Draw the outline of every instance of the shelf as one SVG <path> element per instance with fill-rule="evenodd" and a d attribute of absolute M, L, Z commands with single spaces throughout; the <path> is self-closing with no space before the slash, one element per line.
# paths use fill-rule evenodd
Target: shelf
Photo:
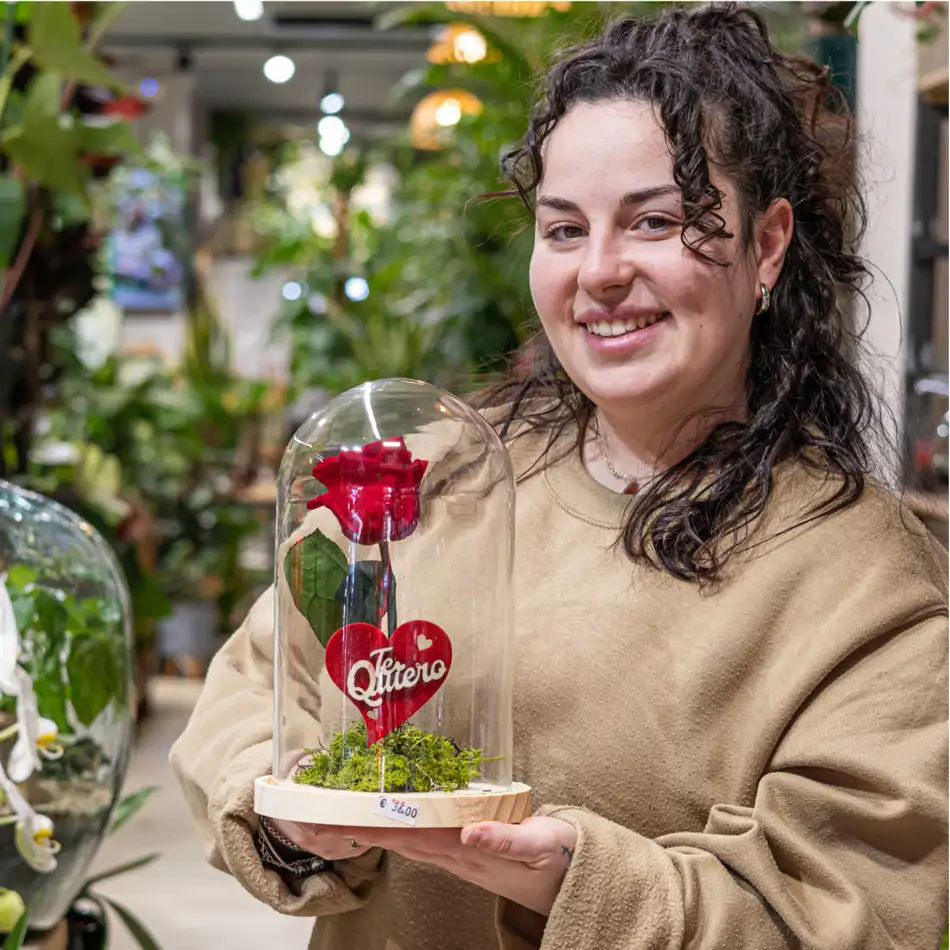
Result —
<path fill-rule="evenodd" d="M 948 98 L 948 66 L 943 66 L 925 73 L 918 79 L 918 90 L 920 94 L 926 101 L 937 104 L 947 104 Z"/>

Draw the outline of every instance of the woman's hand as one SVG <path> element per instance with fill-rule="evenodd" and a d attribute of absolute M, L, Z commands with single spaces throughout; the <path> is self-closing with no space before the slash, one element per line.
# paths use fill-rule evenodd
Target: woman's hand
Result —
<path fill-rule="evenodd" d="M 573 826 L 557 818 L 536 817 L 526 819 L 520 826 L 487 821 L 460 829 L 423 829 L 338 827 L 331 830 L 349 848 L 351 838 L 363 848 L 380 847 L 410 859 L 435 865 L 458 877 L 546 916 L 550 913 L 576 848 L 577 835 Z"/>
<path fill-rule="evenodd" d="M 327 861 L 334 861 L 357 857 L 371 850 L 374 845 L 361 843 L 354 848 L 354 838 L 344 834 L 336 827 L 316 824 L 295 822 L 270 818 L 269 823 L 284 837 L 300 848 Z"/>

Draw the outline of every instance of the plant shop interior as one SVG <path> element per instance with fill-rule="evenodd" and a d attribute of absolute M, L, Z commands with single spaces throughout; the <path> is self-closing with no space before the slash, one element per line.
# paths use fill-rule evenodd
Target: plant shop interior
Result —
<path fill-rule="evenodd" d="M 195 705 L 209 661 L 274 579 L 278 467 L 297 428 L 337 396 L 366 382 L 397 377 L 425 381 L 464 398 L 499 373 L 538 326 L 527 287 L 533 228 L 522 203 L 471 201 L 502 188 L 498 157 L 522 136 L 535 92 L 531 80 L 555 52 L 592 35 L 619 12 L 650 16 L 664 3 L 548 2 L 310 2 L 306 0 L 7 2 L 0 15 L 0 589 L 0 945 L 48 950 L 194 950 L 307 945 L 312 921 L 278 915 L 208 864 L 168 758 Z M 864 332 L 875 357 L 870 374 L 894 421 L 903 456 L 892 475 L 923 522 L 946 546 L 948 473 L 947 4 L 927 2 L 780 2 L 754 3 L 779 46 L 822 62 L 855 111 L 860 134 L 852 159 L 868 191 L 869 224 L 859 248 L 874 272 Z"/>

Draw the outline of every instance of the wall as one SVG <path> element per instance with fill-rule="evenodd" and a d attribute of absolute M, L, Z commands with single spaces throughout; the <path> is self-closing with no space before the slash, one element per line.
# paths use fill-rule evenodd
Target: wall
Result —
<path fill-rule="evenodd" d="M 903 325 L 908 303 L 912 225 L 912 203 L 917 67 L 915 24 L 895 3 L 871 3 L 862 15 L 859 27 L 857 101 L 859 131 L 865 140 L 858 168 L 867 190 L 869 222 L 861 253 L 871 263 L 875 281 L 869 294 L 871 312 L 866 341 L 875 355 L 870 368 L 879 391 L 900 424 L 903 417 L 904 395 Z M 882 474 L 897 476 L 898 460 L 881 458 Z"/>

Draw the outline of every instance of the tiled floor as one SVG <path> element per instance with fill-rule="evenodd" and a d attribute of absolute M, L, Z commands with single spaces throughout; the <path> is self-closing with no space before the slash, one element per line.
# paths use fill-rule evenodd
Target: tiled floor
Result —
<path fill-rule="evenodd" d="M 253 899 L 233 879 L 205 864 L 192 827 L 186 805 L 167 763 L 169 748 L 184 726 L 200 689 L 200 683 L 187 680 L 161 679 L 154 682 L 150 694 L 153 705 L 152 716 L 144 724 L 125 784 L 126 793 L 150 784 L 162 787 L 135 819 L 104 844 L 93 867 L 93 873 L 157 850 L 163 856 L 150 866 L 101 885 L 100 891 L 133 909 L 152 932 L 162 950 L 260 950 L 266 948 L 305 950 L 313 921 L 283 917 Z M 137 945 L 118 920 L 112 922 L 109 950 L 136 950 Z"/>

